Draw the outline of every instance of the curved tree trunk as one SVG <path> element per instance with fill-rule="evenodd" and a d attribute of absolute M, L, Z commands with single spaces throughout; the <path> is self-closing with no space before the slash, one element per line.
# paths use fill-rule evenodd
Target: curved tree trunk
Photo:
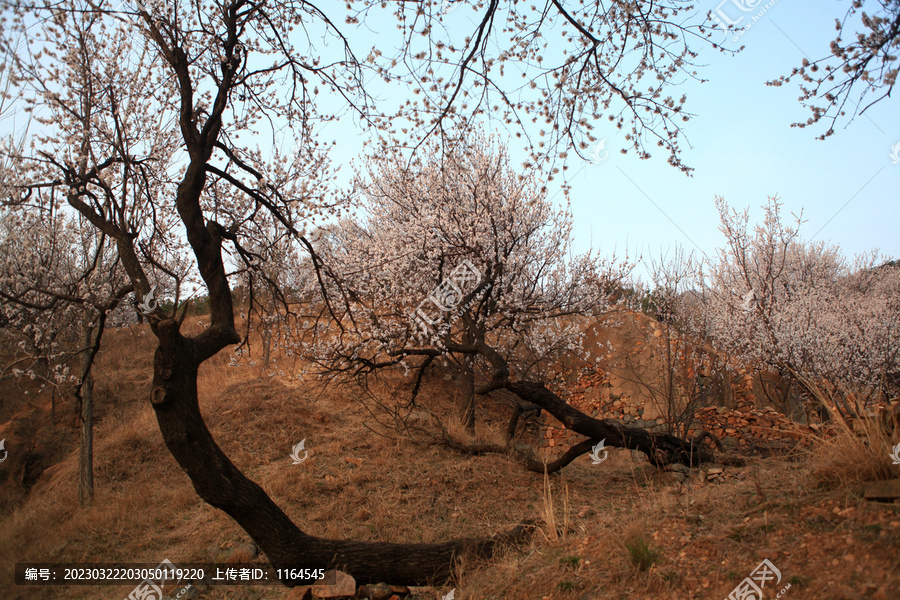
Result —
<path fill-rule="evenodd" d="M 166 446 L 190 478 L 199 496 L 209 504 L 226 512 L 252 537 L 274 567 L 315 568 L 339 568 L 352 575 L 360 583 L 387 581 L 398 584 L 421 585 L 446 581 L 451 576 L 455 561 L 464 555 L 488 557 L 498 544 L 524 539 L 530 530 L 521 526 L 489 539 L 464 539 L 432 544 L 394 544 L 325 539 L 308 535 L 298 528 L 258 485 L 243 475 L 220 449 L 207 428 L 200 412 L 197 395 L 197 371 L 200 363 L 195 340 L 182 337 L 175 321 L 165 321 L 156 326 L 160 343 L 154 358 L 154 379 L 151 399 Z M 285 581 L 287 585 L 301 583 Z"/>
<path fill-rule="evenodd" d="M 508 422 L 506 436 L 507 443 L 510 443 L 515 436 L 519 421 L 521 417 L 527 414 L 526 419 L 532 415 L 540 415 L 541 407 L 535 405 L 521 402 L 516 402 L 513 408 L 513 411 Z"/>
<path fill-rule="evenodd" d="M 701 449 L 701 445 L 686 441 L 669 434 L 656 433 L 640 428 L 629 427 L 611 421 L 594 419 L 572 407 L 541 383 L 507 381 L 504 387 L 517 395 L 523 400 L 541 407 L 560 421 L 566 428 L 589 438 L 588 442 L 582 442 L 571 449 L 564 457 L 569 459 L 566 464 L 591 448 L 589 442 L 596 440 L 605 440 L 605 446 L 628 448 L 643 452 L 654 465 L 661 466 L 677 462 L 690 466 L 713 460 L 712 454 Z M 572 457 L 572 452 L 579 452 Z"/>

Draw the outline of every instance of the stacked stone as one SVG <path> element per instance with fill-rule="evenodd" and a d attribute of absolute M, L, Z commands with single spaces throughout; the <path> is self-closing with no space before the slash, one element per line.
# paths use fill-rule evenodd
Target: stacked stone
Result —
<path fill-rule="evenodd" d="M 695 415 L 695 423 L 696 429 L 691 431 L 691 436 L 702 429 L 708 431 L 720 439 L 728 446 L 751 449 L 758 446 L 770 448 L 792 447 L 799 443 L 809 444 L 818 427 L 799 424 L 770 407 L 757 409 L 750 403 L 743 403 L 732 409 L 721 407 L 707 407 L 699 410 Z"/>
<path fill-rule="evenodd" d="M 799 444 L 812 444 L 812 437 L 823 430 L 818 424 L 804 425 L 795 422 L 771 407 L 757 409 L 753 400 L 749 378 L 738 377 L 736 381 L 734 397 L 736 401 L 734 408 L 718 407 L 705 407 L 695 413 L 694 427 L 689 433 L 690 437 L 705 429 L 721 440 L 726 447 L 751 450 L 755 448 L 772 449 L 788 449 Z M 629 426 L 664 429 L 664 419 L 657 418 L 658 412 L 643 398 L 637 400 L 617 396 L 610 391 L 611 385 L 604 373 L 595 369 L 585 369 L 577 381 L 567 386 L 559 383 L 554 390 L 575 408 L 594 418 L 615 420 Z M 546 417 L 542 445 L 546 447 L 570 446 L 582 438 L 567 430 L 552 417 Z"/>

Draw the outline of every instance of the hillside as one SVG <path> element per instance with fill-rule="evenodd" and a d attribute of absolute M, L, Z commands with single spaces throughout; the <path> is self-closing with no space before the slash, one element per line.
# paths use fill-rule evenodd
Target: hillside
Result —
<path fill-rule="evenodd" d="M 584 456 L 550 478 L 527 471 L 506 455 L 465 456 L 420 437 L 377 432 L 356 388 L 321 387 L 314 382 L 264 375 L 255 366 L 229 367 L 227 357 L 219 356 L 203 365 L 200 374 L 200 404 L 210 430 L 229 458 L 273 498 L 304 531 L 321 536 L 377 541 L 426 542 L 489 535 L 531 518 L 540 525 L 531 541 L 488 562 L 463 565 L 454 584 L 456 600 L 509 599 L 559 600 L 724 598 L 766 558 L 780 571 L 781 579 L 766 586 L 767 598 L 790 585 L 783 598 L 892 599 L 900 586 L 900 504 L 868 503 L 853 476 L 830 485 L 822 473 L 835 466 L 831 457 L 846 451 L 838 436 L 826 439 L 803 427 L 805 444 L 767 458 L 745 452 L 745 467 L 710 465 L 700 469 L 661 472 L 627 450 L 609 449 L 608 459 L 597 465 Z M 251 540 L 228 516 L 202 502 L 162 442 L 147 396 L 154 339 L 147 329 L 136 327 L 109 332 L 98 366 L 94 506 L 77 509 L 77 430 L 72 406 L 60 403 L 51 419 L 49 401 L 31 404 L 8 402 L 18 407 L 0 429 L 11 455 L 0 467 L 3 498 L 0 519 L 0 597 L 12 600 L 68 598 L 122 600 L 133 586 L 14 586 L 12 576 L 15 562 L 147 562 L 199 563 L 252 558 Z M 291 593 L 280 587 L 198 587 L 200 599 L 287 599 Z M 436 413 L 460 392 L 449 371 L 435 374 L 426 384 L 422 405 Z M 496 407 L 479 424 L 479 438 L 500 440 L 505 413 Z M 296 466 L 287 454 L 303 438 L 309 458 Z M 413 590 L 419 598 L 441 598 L 452 586 Z M 569 394 L 585 394 L 584 375 L 569 380 Z M 545 442 L 538 451 L 551 458 L 560 450 Z M 27 457 L 12 450 L 31 444 Z M 624 393 L 611 382 L 614 397 Z"/>

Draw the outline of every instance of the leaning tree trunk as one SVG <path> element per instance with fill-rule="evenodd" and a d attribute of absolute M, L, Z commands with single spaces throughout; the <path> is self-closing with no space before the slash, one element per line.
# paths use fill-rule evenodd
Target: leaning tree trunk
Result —
<path fill-rule="evenodd" d="M 243 475 L 220 449 L 206 426 L 199 409 L 197 391 L 197 371 L 205 353 L 198 346 L 225 341 L 236 335 L 233 329 L 213 325 L 197 338 L 188 340 L 179 333 L 177 321 L 167 320 L 155 326 L 159 342 L 154 359 L 154 376 L 151 399 L 166 446 L 190 478 L 196 491 L 203 500 L 228 514 L 252 537 L 274 567 L 339 568 L 352 575 L 360 583 L 386 581 L 399 584 L 420 585 L 445 581 L 450 578 L 456 561 L 465 555 L 487 558 L 499 543 L 513 542 L 525 537 L 530 529 L 521 526 L 489 539 L 460 539 L 443 543 L 425 544 L 384 543 L 326 539 L 308 535 L 298 528 L 258 485 Z M 299 582 L 284 581 L 288 586 Z"/>
<path fill-rule="evenodd" d="M 712 454 L 702 449 L 700 436 L 693 441 L 687 441 L 669 434 L 657 433 L 645 429 L 626 426 L 612 421 L 594 419 L 572 407 L 541 383 L 506 381 L 505 387 L 525 401 L 541 407 L 560 421 L 567 429 L 591 438 L 574 446 L 553 466 L 560 469 L 578 456 L 589 451 L 591 446 L 590 442 L 596 443 L 605 439 L 605 446 L 627 448 L 643 452 L 654 465 L 661 466 L 673 463 L 680 463 L 690 466 L 713 460 Z"/>

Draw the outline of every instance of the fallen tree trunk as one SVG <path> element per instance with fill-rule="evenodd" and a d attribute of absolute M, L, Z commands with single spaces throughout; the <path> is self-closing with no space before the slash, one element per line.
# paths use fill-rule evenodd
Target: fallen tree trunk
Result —
<path fill-rule="evenodd" d="M 718 449 L 722 449 L 722 443 L 708 431 L 699 432 L 690 442 L 670 435 L 654 433 L 643 429 L 631 428 L 613 422 L 593 419 L 566 404 L 567 409 L 577 414 L 583 419 L 601 424 L 601 427 L 614 427 L 622 440 L 630 440 L 631 446 L 626 442 L 622 444 L 610 443 L 609 447 L 625 447 L 645 452 L 655 466 L 663 466 L 674 462 L 691 466 L 687 459 L 693 460 L 693 466 L 706 462 L 715 460 L 724 464 L 743 465 L 745 461 L 736 457 L 715 457 L 709 452 L 701 450 L 703 441 L 708 437 Z M 461 453 L 471 455 L 492 454 L 512 454 L 527 470 L 537 473 L 553 473 L 562 469 L 579 457 L 590 452 L 595 445 L 608 438 L 590 438 L 577 443 L 556 459 L 547 463 L 537 459 L 531 447 L 524 445 L 513 445 L 512 438 L 507 435 L 507 445 L 488 443 L 466 443 L 453 437 L 442 424 L 438 422 L 442 434 L 439 442 Z M 674 454 L 678 459 L 674 460 L 664 455 L 665 462 L 660 462 L 660 449 L 677 448 Z M 522 412 L 521 407 L 516 407 L 510 422 L 514 423 Z M 587 423 L 586 428 L 594 428 L 593 423 Z"/>
<path fill-rule="evenodd" d="M 569 454 L 577 449 L 582 454 L 590 450 L 591 444 L 594 440 L 605 440 L 605 446 L 627 448 L 643 452 L 655 467 L 679 462 L 689 467 L 705 462 L 710 462 L 715 458 L 710 452 L 703 450 L 701 444 L 684 440 L 669 434 L 659 433 L 640 428 L 630 427 L 608 420 L 599 420 L 588 416 L 569 405 L 541 383 L 521 381 L 517 382 L 506 380 L 504 387 L 518 396 L 524 401 L 534 404 L 545 410 L 561 422 L 567 429 L 586 436 L 590 439 L 575 446 L 564 455 L 572 460 L 576 457 Z"/>
<path fill-rule="evenodd" d="M 564 453 L 551 462 L 546 463 L 537 459 L 529 446 L 520 445 L 514 446 L 510 443 L 506 446 L 488 443 L 480 443 L 468 444 L 455 439 L 445 431 L 441 443 L 464 454 L 475 455 L 494 453 L 499 454 L 512 453 L 515 457 L 527 470 L 537 473 L 553 473 L 567 466 L 577 458 L 590 452 L 603 439 L 590 439 L 584 440 L 572 446 Z M 742 466 L 746 463 L 738 457 L 720 456 L 715 458 L 710 452 L 696 452 L 694 466 L 704 462 L 710 462 L 714 460 L 722 464 L 728 464 L 736 466 Z M 703 431 L 690 442 L 686 442 L 677 438 L 679 444 L 687 444 L 696 449 L 700 448 L 704 437 L 710 437 L 718 447 L 722 445 L 711 433 Z M 653 463 L 657 466 L 663 466 L 671 463 Z M 684 464 L 688 464 L 681 461 L 669 461 Z M 651 437 L 660 435 L 650 433 Z M 634 429 L 625 427 L 626 431 Z M 641 450 L 636 447 L 632 449 Z"/>

